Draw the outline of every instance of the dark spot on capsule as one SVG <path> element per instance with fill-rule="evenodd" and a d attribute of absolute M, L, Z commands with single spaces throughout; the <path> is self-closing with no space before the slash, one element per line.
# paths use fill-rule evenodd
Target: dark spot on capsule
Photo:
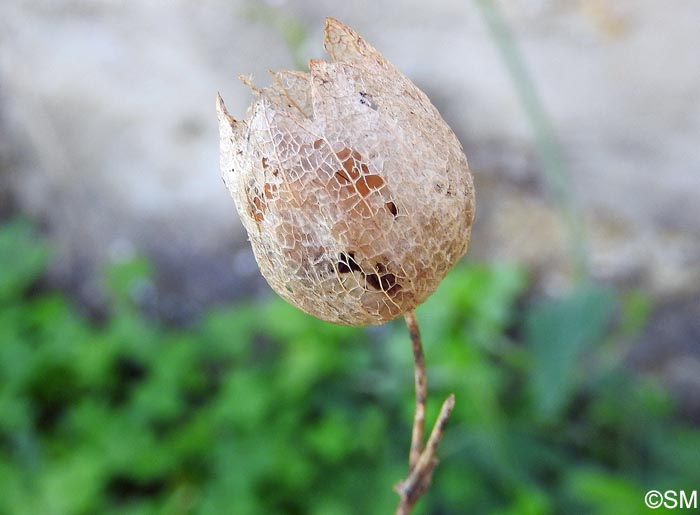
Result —
<path fill-rule="evenodd" d="M 367 284 L 376 290 L 382 290 L 379 277 L 377 274 L 369 274 L 365 276 Z"/>
<path fill-rule="evenodd" d="M 386 291 L 393 287 L 397 284 L 396 278 L 395 274 L 387 273 L 380 277 L 380 282 L 382 289 Z"/>
<path fill-rule="evenodd" d="M 359 265 L 355 259 L 355 256 L 353 252 L 345 253 L 341 251 L 337 265 L 339 273 L 348 273 L 354 271 L 362 272 L 362 269 Z"/>
<path fill-rule="evenodd" d="M 365 277 L 367 284 L 374 289 L 379 291 L 383 291 L 390 295 L 396 295 L 402 288 L 398 283 L 395 275 L 387 272 L 386 264 L 378 263 L 374 265 L 377 273 L 370 274 L 366 274 Z"/>
<path fill-rule="evenodd" d="M 367 284 L 376 290 L 394 294 L 401 290 L 400 286 L 397 284 L 395 274 L 387 273 L 382 275 L 376 274 L 368 274 L 365 276 Z"/>
<path fill-rule="evenodd" d="M 368 93 L 361 91 L 359 94 L 360 100 L 360 104 L 364 105 L 376 111 L 378 108 L 377 104 L 375 103 L 373 99 Z"/>
<path fill-rule="evenodd" d="M 397 295 L 402 289 L 401 285 L 397 283 L 396 283 L 388 289 L 386 293 L 390 296 L 393 297 Z"/>

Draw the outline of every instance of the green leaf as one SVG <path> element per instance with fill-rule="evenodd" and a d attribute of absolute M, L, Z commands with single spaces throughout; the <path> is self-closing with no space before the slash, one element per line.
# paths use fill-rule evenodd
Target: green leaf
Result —
<path fill-rule="evenodd" d="M 563 298 L 545 300 L 536 304 L 526 313 L 525 324 L 525 342 L 531 353 L 532 363 L 530 379 L 530 386 L 534 402 L 534 408 L 541 419 L 551 419 L 559 414 L 575 391 L 583 372 L 580 368 L 582 358 L 592 345 L 599 343 L 605 333 L 614 305 L 614 295 L 608 288 L 593 284 L 581 284 L 569 295 Z"/>
<path fill-rule="evenodd" d="M 42 274 L 46 266 L 49 255 L 48 247 L 37 235 L 29 222 L 24 219 L 18 219 L 0 226 L 0 301 L 9 299 L 20 294 Z"/>
<path fill-rule="evenodd" d="M 471 341 L 489 346 L 494 338 L 511 320 L 514 302 L 527 286 L 527 279 L 523 269 L 513 264 L 500 263 L 491 265 L 481 264 L 460 265 L 454 268 L 442 282 L 433 296 L 417 309 L 417 313 L 423 332 L 432 338 L 441 339 L 459 327 L 463 329 L 463 334 Z"/>
<path fill-rule="evenodd" d="M 151 281 L 153 276 L 153 272 L 150 263 L 143 257 L 137 257 L 133 259 L 122 263 L 111 264 L 106 267 L 105 273 L 108 290 L 111 295 L 115 307 L 119 309 L 130 308 L 151 286 Z"/>
<path fill-rule="evenodd" d="M 660 513 L 672 513 L 672 511 L 664 508 L 653 510 L 646 508 L 644 498 L 646 490 L 628 478 L 601 470 L 582 469 L 573 471 L 566 482 L 566 487 L 569 493 L 578 504 L 586 507 L 585 513 L 600 515 L 636 515 L 649 512 Z"/>
<path fill-rule="evenodd" d="M 511 504 L 505 509 L 497 512 L 492 515 L 547 515 L 552 513 L 551 504 L 551 500 L 542 492 L 534 488 L 524 488 L 517 492 Z"/>

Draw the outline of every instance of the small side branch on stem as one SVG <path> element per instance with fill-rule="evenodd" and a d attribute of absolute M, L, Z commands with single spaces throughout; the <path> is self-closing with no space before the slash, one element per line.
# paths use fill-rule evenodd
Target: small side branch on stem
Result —
<path fill-rule="evenodd" d="M 410 311 L 404 315 L 412 343 L 415 369 L 415 380 L 416 402 L 411 445 L 409 456 L 409 472 L 407 478 L 396 485 L 394 490 L 400 495 L 400 500 L 394 515 L 409 515 L 418 500 L 429 487 L 433 472 L 438 462 L 436 455 L 437 447 L 442 437 L 445 426 L 454 406 L 455 399 L 452 393 L 443 403 L 438 417 L 427 442 L 424 446 L 426 402 L 427 396 L 427 379 L 425 363 L 418 323 L 414 311 Z"/>

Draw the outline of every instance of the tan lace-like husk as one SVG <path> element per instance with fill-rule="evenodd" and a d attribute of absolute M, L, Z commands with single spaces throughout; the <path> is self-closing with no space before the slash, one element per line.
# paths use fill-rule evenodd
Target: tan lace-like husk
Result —
<path fill-rule="evenodd" d="M 391 320 L 422 303 L 467 250 L 474 211 L 474 187 L 462 146 L 425 94 L 350 28 L 333 19 L 327 19 L 324 47 L 333 58 L 330 62 L 311 60 L 309 73 L 282 71 L 273 73 L 273 85 L 258 90 L 244 77 L 257 96 L 243 122 L 230 117 L 220 97 L 217 101 L 221 140 L 221 171 L 248 234 L 262 274 L 277 293 L 302 310 L 324 320 L 349 325 L 377 324 Z"/>

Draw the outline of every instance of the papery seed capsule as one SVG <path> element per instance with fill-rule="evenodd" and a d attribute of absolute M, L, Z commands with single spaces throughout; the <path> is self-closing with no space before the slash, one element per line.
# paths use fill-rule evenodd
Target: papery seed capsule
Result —
<path fill-rule="evenodd" d="M 221 169 L 225 183 L 233 197 L 263 276 L 279 295 L 306 312 L 324 320 L 349 325 L 377 324 L 391 320 L 422 303 L 467 250 L 474 211 L 474 187 L 462 146 L 426 95 L 353 30 L 331 17 L 326 22 L 324 47 L 333 58 L 330 62 L 311 60 L 309 73 L 290 71 L 273 72 L 274 84 L 261 90 L 252 86 L 250 78 L 242 78 L 257 94 L 245 121 L 237 121 L 228 113 L 220 96 L 216 99 L 220 130 Z"/>

